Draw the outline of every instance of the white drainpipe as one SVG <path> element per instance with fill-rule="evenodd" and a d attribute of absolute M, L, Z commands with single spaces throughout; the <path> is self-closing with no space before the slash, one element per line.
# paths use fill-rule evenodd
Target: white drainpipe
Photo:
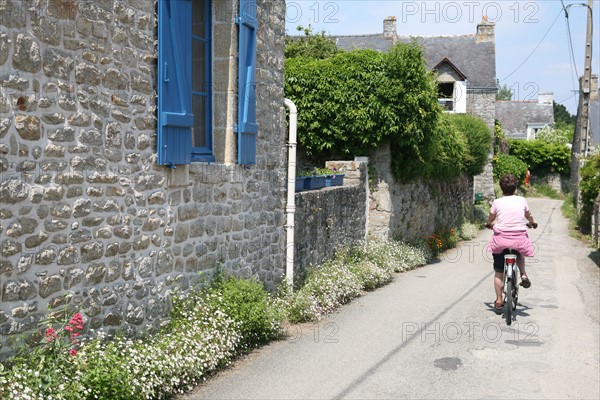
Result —
<path fill-rule="evenodd" d="M 286 224 L 286 279 L 290 288 L 293 288 L 294 270 L 294 252 L 295 204 L 296 159 L 297 135 L 297 109 L 294 103 L 288 99 L 284 99 L 284 104 L 290 111 L 289 133 L 288 144 L 288 177 L 287 181 Z"/>

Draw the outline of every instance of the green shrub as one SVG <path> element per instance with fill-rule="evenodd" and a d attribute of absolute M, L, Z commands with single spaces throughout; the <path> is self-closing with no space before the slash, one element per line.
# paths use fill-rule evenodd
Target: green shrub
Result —
<path fill-rule="evenodd" d="M 300 111 L 298 118 L 298 141 L 309 157 L 318 158 L 344 157 L 369 154 L 382 143 L 388 142 L 393 153 L 392 169 L 397 179 L 406 180 L 431 174 L 432 147 L 441 110 L 437 102 L 437 85 L 431 73 L 426 69 L 421 48 L 415 44 L 399 44 L 386 53 L 370 50 L 359 50 L 337 53 L 332 57 L 319 60 L 308 57 L 297 57 L 286 60 L 285 69 L 286 74 L 285 95 L 294 101 Z"/>
<path fill-rule="evenodd" d="M 434 155 L 434 161 L 432 167 L 432 176 L 438 179 L 450 179 L 458 177 L 465 172 L 467 160 L 470 157 L 466 134 L 455 126 L 452 122 L 454 115 L 448 114 L 443 114 L 440 118 L 433 149 Z"/>
<path fill-rule="evenodd" d="M 493 175 L 496 182 L 505 174 L 513 174 L 517 179 L 519 183 L 523 182 L 527 169 L 527 165 L 520 159 L 511 155 L 502 154 L 494 156 L 493 161 Z"/>
<path fill-rule="evenodd" d="M 541 140 L 509 140 L 510 150 L 509 154 L 518 158 L 524 162 L 529 168 L 533 175 L 541 176 L 545 176 L 551 173 L 557 173 L 567 177 L 570 173 L 571 153 L 569 147 L 562 143 L 556 142 L 548 142 Z"/>
<path fill-rule="evenodd" d="M 467 150 L 464 158 L 464 171 L 469 175 L 475 176 L 483 172 L 492 148 L 492 137 L 490 129 L 482 119 L 468 114 L 450 114 L 447 118 L 451 126 L 463 134 L 466 139 Z"/>
<path fill-rule="evenodd" d="M 297 57 L 320 59 L 329 58 L 341 51 L 337 46 L 335 40 L 330 37 L 326 36 L 325 31 L 314 33 L 312 27 L 305 28 L 301 26 L 297 26 L 296 30 L 303 33 L 305 36 L 298 36 L 294 37 L 286 35 L 285 44 L 285 58 L 287 59 Z"/>
<path fill-rule="evenodd" d="M 475 204 L 473 210 L 473 217 L 474 223 L 480 226 L 484 224 L 487 220 L 490 210 L 490 206 L 488 202 L 480 202 L 482 203 Z"/>
<path fill-rule="evenodd" d="M 589 233 L 591 229 L 591 219 L 594 204 L 600 190 L 600 154 L 596 154 L 587 158 L 580 170 L 581 178 L 579 188 L 581 199 L 581 209 L 579 217 L 579 226 L 584 233 Z"/>
<path fill-rule="evenodd" d="M 281 328 L 276 313 L 271 304 L 269 296 L 260 282 L 255 279 L 244 279 L 232 276 L 225 278 L 216 279 L 209 291 L 213 295 L 214 307 L 222 310 L 235 321 L 239 323 L 239 328 L 242 338 L 241 347 L 252 347 L 263 344 L 281 335 Z"/>

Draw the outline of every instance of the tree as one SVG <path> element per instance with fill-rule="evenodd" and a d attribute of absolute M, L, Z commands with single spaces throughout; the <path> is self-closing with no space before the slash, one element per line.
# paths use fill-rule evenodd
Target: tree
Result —
<path fill-rule="evenodd" d="M 339 52 L 334 57 L 321 59 L 298 56 L 285 60 L 285 95 L 295 102 L 301 112 L 298 116 L 298 141 L 310 158 L 328 158 L 368 154 L 382 142 L 389 142 L 393 155 L 392 168 L 397 178 L 406 181 L 431 174 L 433 151 L 441 110 L 437 101 L 437 84 L 432 73 L 426 69 L 422 49 L 416 44 L 396 44 L 387 54 L 371 50 L 359 50 Z"/>
<path fill-rule="evenodd" d="M 557 103 L 553 100 L 553 108 L 554 118 L 555 124 L 562 124 L 575 126 L 577 117 L 575 115 L 571 115 L 568 111 L 564 105 Z"/>
<path fill-rule="evenodd" d="M 335 41 L 325 35 L 325 31 L 321 31 L 320 33 L 314 33 L 312 28 L 309 24 L 309 28 L 305 28 L 301 26 L 297 26 L 296 30 L 304 33 L 304 36 L 292 36 L 286 35 L 285 42 L 285 58 L 288 59 L 297 57 L 301 57 L 309 59 L 326 59 L 334 56 L 343 50 L 339 49 Z"/>
<path fill-rule="evenodd" d="M 498 87 L 498 90 L 496 96 L 496 100 L 503 101 L 508 101 L 512 100 L 512 92 L 509 87 L 505 84 L 501 87 Z"/>

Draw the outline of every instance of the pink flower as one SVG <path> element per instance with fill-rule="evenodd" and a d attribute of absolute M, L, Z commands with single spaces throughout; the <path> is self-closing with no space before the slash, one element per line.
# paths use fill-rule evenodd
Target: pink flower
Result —
<path fill-rule="evenodd" d="M 45 333 L 45 336 L 48 342 L 51 342 L 58 337 L 55 330 L 54 329 L 50 327 L 49 329 L 48 327 Z"/>
<path fill-rule="evenodd" d="M 73 327 L 68 325 L 66 326 L 65 326 L 64 330 L 68 332 L 73 332 Z"/>
<path fill-rule="evenodd" d="M 69 349 L 69 354 L 72 356 L 76 356 L 77 352 L 77 350 L 75 349 L 71 349 L 70 351 Z"/>

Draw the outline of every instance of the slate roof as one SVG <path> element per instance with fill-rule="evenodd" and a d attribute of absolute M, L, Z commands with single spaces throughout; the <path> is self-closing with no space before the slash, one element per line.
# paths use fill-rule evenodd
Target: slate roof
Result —
<path fill-rule="evenodd" d="M 408 43 L 415 41 L 423 47 L 427 68 L 432 70 L 446 57 L 467 79 L 467 88 L 474 89 L 485 89 L 496 90 L 497 84 L 496 79 L 495 42 L 477 42 L 477 35 L 445 36 L 419 37 L 414 36 L 398 37 L 398 41 Z M 373 49 L 383 52 L 389 51 L 393 44 L 393 39 L 380 34 L 373 35 L 340 36 L 332 37 L 336 40 L 338 47 L 346 50 L 363 49 Z"/>
<path fill-rule="evenodd" d="M 518 138 L 526 138 L 527 124 L 541 124 L 550 125 L 554 124 L 553 105 L 550 103 L 543 103 L 541 104 L 537 101 L 496 101 L 496 117 L 502 125 L 502 129 L 509 137 Z"/>

